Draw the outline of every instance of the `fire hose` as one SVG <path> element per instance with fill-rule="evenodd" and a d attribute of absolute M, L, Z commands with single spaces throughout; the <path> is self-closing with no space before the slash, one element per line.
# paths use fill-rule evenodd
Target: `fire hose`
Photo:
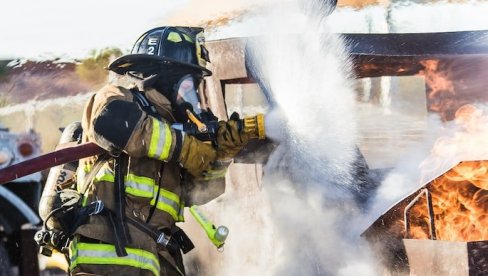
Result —
<path fill-rule="evenodd" d="M 74 142 L 65 144 L 62 148 L 55 151 L 24 161 L 10 166 L 0 170 L 0 184 L 4 184 L 24 176 L 53 167 L 75 161 L 84 158 L 103 153 L 105 150 L 94 143 L 81 143 Z M 196 118 L 190 116 L 191 122 L 180 124 L 175 124 L 171 127 L 178 129 L 203 141 L 215 141 L 218 128 L 218 121 L 201 122 Z M 239 120 L 240 129 L 249 134 L 251 138 L 258 139 L 265 139 L 264 120 L 263 114 L 259 114 L 255 116 L 250 116 Z"/>

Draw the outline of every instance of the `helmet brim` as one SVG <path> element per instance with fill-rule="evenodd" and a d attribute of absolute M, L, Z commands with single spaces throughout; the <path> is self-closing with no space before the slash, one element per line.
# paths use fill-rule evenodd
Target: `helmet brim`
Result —
<path fill-rule="evenodd" d="M 213 75 L 211 71 L 204 67 L 188 63 L 184 63 L 174 59 L 154 55 L 142 54 L 130 54 L 119 57 L 108 66 L 108 69 L 118 74 L 123 75 L 129 72 L 141 73 L 146 76 L 157 74 L 168 70 L 177 69 L 187 69 L 191 73 L 197 72 L 202 73 L 203 77 L 209 76 Z"/>

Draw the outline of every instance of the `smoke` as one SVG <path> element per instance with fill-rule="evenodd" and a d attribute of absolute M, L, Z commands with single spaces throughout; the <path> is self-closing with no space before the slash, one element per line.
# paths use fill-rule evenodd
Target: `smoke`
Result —
<path fill-rule="evenodd" d="M 310 6 L 318 5 L 312 1 L 309 6 L 299 2 L 292 12 L 280 10 L 271 12 L 267 28 L 269 35 L 263 37 L 250 45 L 258 71 L 270 89 L 277 106 L 267 118 L 268 136 L 277 138 L 285 151 L 278 150 L 271 158 L 268 168 L 286 166 L 294 163 L 303 168 L 320 168 L 315 174 L 314 182 L 323 183 L 324 179 L 337 181 L 344 189 L 352 183 L 349 177 L 350 165 L 355 157 L 354 148 L 356 134 L 354 104 L 352 86 L 349 80 L 349 65 L 344 52 L 344 46 L 339 36 L 329 33 L 326 18 L 322 17 L 327 12 L 324 7 L 312 11 Z M 305 177 L 310 178 L 310 173 L 293 170 L 295 178 Z M 293 29 L 283 25 L 286 21 L 293 22 Z M 284 35 L 284 30 L 293 33 Z M 320 174 L 325 171 L 327 175 Z"/>
<path fill-rule="evenodd" d="M 61 132 L 57 129 L 63 127 L 72 122 L 81 120 L 83 109 L 85 104 L 93 93 L 86 93 L 60 98 L 44 100 L 33 100 L 20 104 L 8 106 L 0 108 L 0 124 L 8 128 L 13 132 L 23 132 L 32 129 L 39 133 L 42 138 L 42 151 L 47 152 L 52 151 L 58 142 Z"/>
<path fill-rule="evenodd" d="M 239 271 L 247 275 L 377 275 L 381 269 L 371 250 L 359 236 L 382 212 L 419 186 L 420 172 L 418 165 L 424 160 L 440 131 L 450 132 L 436 116 L 431 116 L 428 120 L 416 118 L 403 118 L 391 132 L 397 131 L 403 126 L 409 126 L 413 128 L 399 133 L 398 141 L 414 139 L 410 144 L 402 144 L 404 151 L 375 194 L 369 198 L 370 207 L 366 209 L 367 204 L 357 204 L 358 195 L 365 191 L 358 183 L 356 172 L 361 169 L 357 163 L 356 147 L 358 137 L 355 112 L 360 109 L 355 103 L 351 80 L 349 63 L 344 52 L 344 43 L 337 35 L 330 33 L 330 18 L 324 17 L 325 11 L 315 2 L 308 6 L 297 1 L 293 5 L 279 6 L 265 13 L 258 32 L 264 36 L 248 43 L 254 58 L 254 68 L 263 78 L 265 84 L 273 95 L 274 107 L 266 116 L 267 136 L 279 144 L 264 167 L 240 164 L 231 166 L 226 194 L 218 200 L 204 206 L 209 209 L 218 208 L 215 220 L 229 225 L 230 233 L 223 254 L 216 255 L 211 248 L 200 261 L 189 262 L 190 273 L 228 275 Z M 264 170 L 262 185 L 258 187 L 259 177 Z M 381 103 L 389 104 L 389 98 L 381 98 Z M 374 122 L 375 126 L 382 122 L 384 115 Z M 243 19 L 239 25 L 242 30 L 247 24 Z M 385 151 L 395 146 L 383 145 Z M 255 28 L 256 22 L 250 25 Z"/>
<path fill-rule="evenodd" d="M 267 27 L 270 34 L 251 46 L 255 56 L 256 65 L 275 100 L 275 106 L 265 119 L 268 136 L 280 144 L 270 157 L 264 170 L 263 191 L 267 196 L 272 215 L 270 219 L 275 229 L 274 236 L 281 250 L 278 254 L 279 263 L 271 273 L 278 275 L 326 275 L 375 274 L 375 268 L 369 257 L 367 247 L 359 238 L 360 229 L 356 228 L 355 221 L 360 214 L 355 201 L 360 189 L 358 180 L 354 179 L 356 167 L 356 132 L 355 103 L 349 64 L 341 37 L 331 33 L 325 15 L 329 8 L 320 2 L 298 2 L 291 12 L 278 11 L 270 15 L 271 20 Z M 294 23 L 291 35 L 281 35 L 285 21 Z"/>
<path fill-rule="evenodd" d="M 390 4 L 389 9 L 389 17 L 390 31 L 399 33 L 406 32 L 436 32 L 455 31 L 478 30 L 483 30 L 487 28 L 488 24 L 488 18 L 485 16 L 488 11 L 488 3 L 485 1 L 435 1 L 431 3 L 424 4 L 411 1 L 400 1 Z"/>
<path fill-rule="evenodd" d="M 329 32 L 326 16 L 328 7 L 320 6 L 323 1 L 315 2 L 306 1 L 275 9 L 266 14 L 267 22 L 266 29 L 267 35 L 248 45 L 254 57 L 256 70 L 260 72 L 274 98 L 274 105 L 265 122 L 267 133 L 278 145 L 264 168 L 255 166 L 256 175 L 264 174 L 261 187 L 252 186 L 256 179 L 249 165 L 234 164 L 230 170 L 226 194 L 217 202 L 213 202 L 204 207 L 212 209 L 213 204 L 219 204 L 219 219 L 229 226 L 230 232 L 224 253 L 217 257 L 212 253 L 205 254 L 205 258 L 199 258 L 202 263 L 192 260 L 187 264 L 191 274 L 229 275 L 241 270 L 244 275 L 349 275 L 354 274 L 375 275 L 375 266 L 365 242 L 359 238 L 362 229 L 357 228 L 355 222 L 362 214 L 355 202 L 360 189 L 355 178 L 357 156 L 354 94 L 350 77 L 350 67 L 341 38 Z"/>
<path fill-rule="evenodd" d="M 397 158 L 395 163 L 391 165 L 391 169 L 386 174 L 380 185 L 377 189 L 374 196 L 371 200 L 371 205 L 368 210 L 366 215 L 364 215 L 362 224 L 364 229 L 370 226 L 372 222 L 399 201 L 409 194 L 417 190 L 422 185 L 421 180 L 419 164 L 428 157 L 430 152 L 438 137 L 448 135 L 453 132 L 452 128 L 445 125 L 437 114 L 430 114 L 427 118 L 422 120 L 422 124 L 415 129 L 416 134 L 415 137 L 402 137 L 409 139 L 409 143 L 401 153 L 401 158 Z"/>

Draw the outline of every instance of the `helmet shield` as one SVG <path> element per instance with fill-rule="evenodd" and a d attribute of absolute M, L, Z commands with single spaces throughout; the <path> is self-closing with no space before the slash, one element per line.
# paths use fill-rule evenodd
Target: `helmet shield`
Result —
<path fill-rule="evenodd" d="M 144 77 L 165 72 L 175 69 L 189 73 L 199 72 L 204 76 L 210 76 L 212 72 L 205 68 L 207 62 L 209 62 L 208 52 L 204 45 L 205 41 L 203 33 L 203 28 L 185 27 L 160 27 L 151 30 L 142 35 L 137 41 L 132 49 L 131 54 L 123 56 L 119 58 L 109 65 L 109 69 L 119 74 L 124 74 L 128 72 L 142 73 Z"/>

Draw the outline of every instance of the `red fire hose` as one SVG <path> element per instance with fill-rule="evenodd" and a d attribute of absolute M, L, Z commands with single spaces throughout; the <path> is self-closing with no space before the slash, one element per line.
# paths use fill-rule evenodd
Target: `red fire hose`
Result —
<path fill-rule="evenodd" d="M 91 156 L 103 153 L 105 150 L 93 143 L 85 143 L 81 144 L 71 143 L 66 145 L 67 146 L 55 151 L 21 162 L 0 170 L 0 185 L 24 176 L 40 171 L 56 166 Z"/>

